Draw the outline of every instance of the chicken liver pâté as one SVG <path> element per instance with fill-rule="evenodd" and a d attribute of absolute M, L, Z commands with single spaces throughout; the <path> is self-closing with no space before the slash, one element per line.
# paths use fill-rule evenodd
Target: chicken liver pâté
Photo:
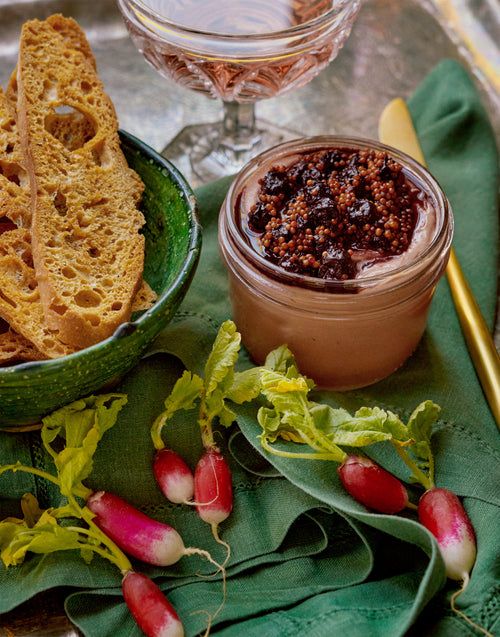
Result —
<path fill-rule="evenodd" d="M 383 151 L 341 148 L 324 150 L 305 155 L 292 165 L 272 167 L 259 182 L 258 199 L 248 212 L 248 226 L 246 230 L 254 247 L 268 259 L 287 271 L 328 280 L 339 281 L 356 278 L 358 273 L 376 262 L 385 261 L 405 252 L 410 245 L 418 219 L 419 211 L 425 208 L 425 195 L 405 174 L 401 165 Z"/>

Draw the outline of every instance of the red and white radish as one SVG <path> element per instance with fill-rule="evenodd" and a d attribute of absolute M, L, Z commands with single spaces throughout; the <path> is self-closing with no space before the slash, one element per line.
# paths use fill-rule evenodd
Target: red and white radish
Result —
<path fill-rule="evenodd" d="M 222 455 L 216 450 L 208 450 L 199 460 L 196 467 L 194 479 L 196 509 L 200 517 L 206 522 L 216 526 L 230 515 L 233 505 L 232 476 L 226 461 Z"/>
<path fill-rule="evenodd" d="M 210 524 L 216 541 L 225 546 L 228 552 L 227 563 L 230 553 L 230 549 L 228 544 L 220 539 L 218 533 L 218 525 L 223 521 L 228 518 L 231 513 L 233 506 L 232 476 L 228 464 L 217 448 L 211 448 L 202 455 L 196 466 L 194 477 L 195 500 L 197 513 L 202 520 Z"/>
<path fill-rule="evenodd" d="M 336 469 L 345 488 L 355 499 L 370 508 L 382 513 L 392 514 L 400 511 L 409 505 L 407 490 L 398 479 L 367 457 L 355 455 L 349 455 Z"/>
<path fill-rule="evenodd" d="M 456 494 L 447 489 L 433 487 L 425 492 L 420 498 L 418 506 L 418 515 L 420 523 L 432 533 L 436 540 L 445 565 L 445 571 L 448 578 L 462 582 L 462 587 L 451 596 L 451 606 L 452 610 L 485 635 L 492 637 L 489 632 L 474 622 L 455 606 L 455 600 L 466 588 L 469 582 L 470 574 L 475 562 L 477 550 L 475 533 L 466 511 Z"/>
<path fill-rule="evenodd" d="M 94 516 L 92 521 L 126 553 L 147 563 L 158 566 L 168 566 L 175 563 L 184 556 L 197 554 L 202 556 L 220 569 L 220 565 L 214 561 L 207 551 L 192 547 L 186 548 L 180 535 L 177 531 L 168 525 L 152 519 L 116 495 L 101 491 L 92 494 L 86 501 L 86 506 Z"/>
<path fill-rule="evenodd" d="M 184 630 L 182 624 L 175 610 L 157 585 L 145 575 L 130 570 L 125 573 L 122 582 L 122 590 L 125 601 L 139 627 L 149 637 L 184 637 Z"/>
<path fill-rule="evenodd" d="M 427 528 L 436 539 L 445 564 L 447 577 L 454 580 L 461 581 L 467 580 L 476 558 L 476 546 L 475 533 L 465 510 L 457 495 L 447 489 L 439 488 L 432 488 L 424 493 L 420 499 L 418 506 L 418 516 L 421 524 Z"/>
<path fill-rule="evenodd" d="M 160 487 L 166 498 L 171 502 L 179 504 L 184 503 L 188 504 L 192 500 L 194 493 L 194 477 L 190 469 L 183 459 L 177 453 L 170 449 L 162 448 L 157 451 L 154 458 L 153 468 L 153 472 Z"/>
<path fill-rule="evenodd" d="M 191 411 L 199 401 L 198 421 L 204 453 L 197 464 L 194 477 L 194 501 L 186 497 L 188 477 L 186 467 L 182 467 L 182 482 L 186 492 L 172 494 L 169 461 L 163 465 L 158 459 L 158 471 L 154 470 L 157 480 L 168 499 L 176 502 L 194 505 L 201 519 L 211 525 L 214 538 L 227 549 L 229 559 L 230 549 L 228 544 L 218 537 L 218 524 L 227 518 L 232 511 L 233 501 L 231 473 L 216 444 L 212 424 L 217 418 L 223 427 L 229 427 L 236 417 L 225 402 L 230 401 L 240 404 L 254 399 L 260 394 L 260 368 L 236 372 L 235 368 L 241 343 L 241 336 L 232 320 L 227 320 L 220 327 L 205 365 L 203 378 L 185 369 L 165 400 L 165 409 L 155 420 L 151 428 L 151 437 L 157 453 L 165 447 L 162 437 L 162 430 L 170 418 L 180 409 Z M 181 469 L 172 467 L 172 482 L 181 481 Z"/>
<path fill-rule="evenodd" d="M 175 563 L 184 556 L 199 555 L 205 558 L 217 568 L 215 574 L 221 571 L 223 580 L 223 600 L 218 610 L 212 615 L 205 611 L 209 619 L 208 633 L 211 622 L 220 610 L 225 600 L 225 571 L 224 566 L 217 563 L 207 551 L 192 547 L 186 548 L 180 535 L 172 527 L 149 517 L 118 496 L 100 490 L 89 496 L 86 501 L 86 507 L 93 515 L 92 522 L 124 552 L 144 562 L 158 566 L 168 566 Z M 157 637 L 163 637 L 164 633 L 159 632 Z M 170 633 L 166 632 L 164 637 L 170 637 Z M 157 599 L 157 593 L 152 598 Z M 151 585 L 147 584 L 152 591 Z M 157 636 L 153 631 L 152 635 Z"/>

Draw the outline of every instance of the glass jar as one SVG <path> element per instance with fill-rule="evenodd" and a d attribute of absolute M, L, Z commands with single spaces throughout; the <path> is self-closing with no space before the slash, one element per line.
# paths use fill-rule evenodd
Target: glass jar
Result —
<path fill-rule="evenodd" d="M 397 370 L 414 351 L 424 331 L 435 287 L 445 270 L 449 254 L 453 230 L 453 217 L 449 203 L 436 180 L 424 167 L 406 155 L 375 141 L 335 136 L 322 136 L 291 141 L 270 149 L 248 163 L 232 183 L 222 207 L 219 220 L 219 246 L 222 258 L 228 270 L 233 317 L 245 347 L 256 364 L 263 364 L 268 352 L 285 343 L 295 356 L 300 371 L 315 381 L 319 388 L 341 391 L 358 388 L 375 383 Z M 369 149 L 384 152 L 401 165 L 406 179 L 424 193 L 435 215 L 432 230 L 416 252 L 408 251 L 406 258 L 390 259 L 390 265 L 372 276 L 331 281 L 287 271 L 271 261 L 253 245 L 244 229 L 250 206 L 245 195 L 258 187 L 259 181 L 271 167 L 293 165 L 302 155 L 325 149 L 340 149 L 358 150 Z"/>

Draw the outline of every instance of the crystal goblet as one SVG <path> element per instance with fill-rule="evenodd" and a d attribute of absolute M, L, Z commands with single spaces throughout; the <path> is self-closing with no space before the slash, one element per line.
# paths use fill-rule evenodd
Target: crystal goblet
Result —
<path fill-rule="evenodd" d="M 360 7 L 361 0 L 233 0 L 229 4 L 223 0 L 116 0 L 132 40 L 147 61 L 163 76 L 189 89 L 223 102 L 223 116 L 222 121 L 188 125 L 161 152 L 172 161 L 184 154 L 188 154 L 192 172 L 201 184 L 223 175 L 237 172 L 249 159 L 268 147 L 297 135 L 255 117 L 255 105 L 258 101 L 277 96 L 306 84 L 334 59 L 349 34 Z"/>

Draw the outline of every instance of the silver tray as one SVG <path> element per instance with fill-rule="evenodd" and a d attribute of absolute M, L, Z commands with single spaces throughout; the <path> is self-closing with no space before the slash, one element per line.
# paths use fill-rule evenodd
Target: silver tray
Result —
<path fill-rule="evenodd" d="M 474 77 L 492 121 L 497 141 L 500 146 L 500 44 L 500 6 L 497 0 L 365 0 L 350 37 L 335 61 L 308 85 L 280 98 L 267 100 L 256 107 L 258 116 L 302 134 L 338 133 L 376 137 L 379 115 L 389 100 L 397 96 L 408 97 L 432 68 L 446 56 L 461 61 Z M 101 78 L 116 107 L 120 126 L 158 150 L 166 146 L 184 125 L 219 119 L 220 112 L 218 103 L 170 83 L 149 67 L 130 40 L 114 0 L 43 0 L 23 1 L 0 0 L 0 85 L 4 88 L 16 64 L 20 28 L 27 19 L 44 19 L 55 12 L 74 17 L 86 32 L 96 58 Z M 74 637 L 79 634 L 65 617 L 58 591 L 34 599 L 0 618 L 0 627 L 10 630 L 18 637 Z M 195 187 L 188 165 L 180 165 L 180 169 Z M 500 329 L 496 330 L 496 343 L 500 346 Z"/>
<path fill-rule="evenodd" d="M 497 135 L 500 140 L 500 6 L 496 0 L 467 0 L 471 7 L 480 6 L 481 10 L 464 11 L 466 0 L 365 0 L 350 37 L 339 55 L 328 68 L 306 86 L 279 98 L 266 100 L 257 106 L 257 116 L 303 134 L 336 133 L 376 136 L 379 114 L 388 101 L 397 96 L 408 97 L 433 66 L 446 57 L 458 59 L 472 72 L 482 93 Z M 4 87 L 16 64 L 18 42 L 21 26 L 26 19 L 43 18 L 57 12 L 74 17 L 85 30 L 96 57 L 101 78 L 116 107 L 121 127 L 142 139 L 157 150 L 162 149 L 184 125 L 219 119 L 220 108 L 217 102 L 169 82 L 148 65 L 134 47 L 124 26 L 114 0 L 44 0 L 24 1 L 0 0 L 0 85 Z M 183 166 L 184 175 L 189 179 L 189 167 Z"/>

